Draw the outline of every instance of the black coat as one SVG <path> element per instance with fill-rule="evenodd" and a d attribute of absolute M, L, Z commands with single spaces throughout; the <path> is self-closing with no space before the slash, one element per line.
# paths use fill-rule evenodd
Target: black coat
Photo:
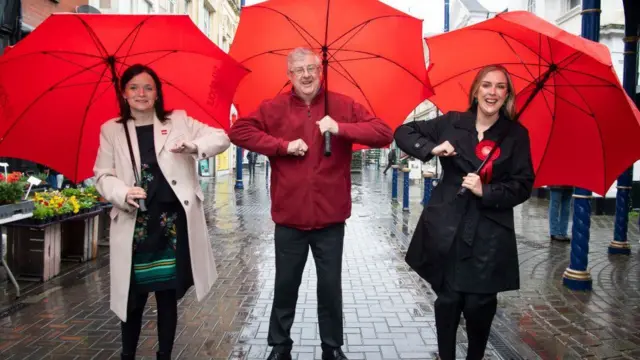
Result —
<path fill-rule="evenodd" d="M 400 126 L 395 133 L 395 140 L 398 147 L 408 154 L 423 161 L 428 161 L 433 157 L 431 150 L 448 139 L 458 154 L 454 156 L 440 158 L 444 175 L 440 183 L 434 189 L 428 204 L 423 210 L 406 255 L 407 263 L 438 292 L 445 278 L 455 291 L 478 293 L 493 293 L 519 289 L 519 266 L 514 225 L 513 208 L 530 197 L 534 180 L 534 173 L 531 158 L 528 130 L 518 123 L 503 117 L 484 133 L 484 140 L 497 142 L 503 133 L 507 135 L 499 147 L 500 153 L 493 163 L 491 180 L 483 186 L 483 195 L 480 199 L 469 191 L 463 196 L 456 196 L 461 186 L 463 176 L 476 171 L 482 161 L 475 153 L 478 142 L 475 124 L 476 115 L 472 112 L 450 112 L 433 120 L 413 122 Z"/>

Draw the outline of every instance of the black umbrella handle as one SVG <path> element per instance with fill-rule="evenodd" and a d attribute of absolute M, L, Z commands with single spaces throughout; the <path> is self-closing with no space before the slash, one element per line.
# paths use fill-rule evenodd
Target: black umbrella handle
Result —
<path fill-rule="evenodd" d="M 323 135 L 324 135 L 324 155 L 326 156 L 330 156 L 331 154 L 331 134 L 329 131 L 325 131 Z"/>

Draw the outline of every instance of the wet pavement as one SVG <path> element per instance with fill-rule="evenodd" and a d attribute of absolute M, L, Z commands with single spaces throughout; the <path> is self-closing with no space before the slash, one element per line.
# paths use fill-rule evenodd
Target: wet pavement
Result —
<path fill-rule="evenodd" d="M 500 294 L 487 359 L 640 359 L 640 269 L 637 250 L 637 225 L 629 224 L 633 250 L 631 256 L 608 256 L 606 251 L 613 234 L 611 217 L 593 217 L 589 260 L 594 290 L 586 294 L 563 289 L 560 276 L 568 264 L 570 247 L 568 243 L 551 243 L 548 238 L 547 202 L 534 198 L 515 210 L 521 268 L 521 291 Z M 350 359 L 432 359 L 437 347 L 433 309 L 434 295 L 427 285 L 408 268 L 402 259 L 421 210 L 421 184 L 411 186 L 411 212 L 403 212 L 401 205 L 390 201 L 391 175 L 372 168 L 353 176 L 353 215 L 347 223 L 344 254 L 343 283 L 345 323 L 345 350 Z M 203 182 L 212 243 L 218 264 L 219 279 L 208 297 L 200 304 L 192 290 L 179 305 L 179 320 L 174 359 L 265 359 L 268 353 L 267 330 L 273 292 L 274 264 L 273 227 L 269 211 L 269 198 L 264 172 L 259 172 L 251 183 L 245 177 L 245 190 L 234 191 L 232 175 Z M 29 284 L 20 300 L 13 300 L 10 285 L 0 296 L 0 359 L 103 359 L 118 358 L 120 343 L 119 321 L 109 310 L 108 256 L 82 265 L 44 284 Z M 294 359 L 320 359 L 320 344 L 316 316 L 315 266 L 310 256 L 300 290 L 296 318 L 293 328 Z M 152 297 L 145 315 L 138 356 L 149 359 L 154 358 L 156 343 L 155 305 Z M 463 321 L 459 330 L 459 358 L 464 359 L 466 342 Z"/>

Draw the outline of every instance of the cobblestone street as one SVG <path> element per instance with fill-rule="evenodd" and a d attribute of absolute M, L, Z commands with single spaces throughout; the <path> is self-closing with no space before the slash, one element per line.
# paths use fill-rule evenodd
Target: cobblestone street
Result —
<path fill-rule="evenodd" d="M 574 293 L 562 287 L 561 276 L 568 264 L 570 244 L 549 242 L 546 200 L 532 199 L 515 210 L 521 268 L 521 291 L 500 294 L 498 313 L 494 322 L 487 359 L 640 359 L 640 265 L 638 261 L 638 226 L 630 223 L 631 256 L 608 256 L 607 247 L 612 238 L 613 217 L 593 217 L 589 261 L 594 290 L 589 293 Z M 410 270 L 404 261 L 404 252 L 421 211 L 421 184 L 411 185 L 411 212 L 403 212 L 401 204 L 390 202 L 391 177 L 372 167 L 359 174 L 353 174 L 353 214 L 346 227 L 343 273 L 345 325 L 345 351 L 350 359 L 433 359 L 437 348 L 433 310 L 434 296 L 429 287 Z M 218 265 L 219 279 L 205 301 L 198 303 L 192 289 L 179 306 L 179 320 L 174 359 L 265 359 L 268 353 L 267 332 L 273 292 L 274 267 L 273 224 L 270 218 L 268 187 L 263 170 L 259 172 L 250 182 L 245 172 L 245 189 L 236 193 L 233 176 L 225 176 L 203 183 L 211 239 Z M 44 284 L 24 284 L 23 296 L 15 302 L 10 283 L 0 295 L 0 359 L 119 359 L 120 321 L 109 310 L 108 255 L 96 261 L 79 266 Z M 321 352 L 316 315 L 315 267 L 310 256 L 301 287 L 293 333 L 295 359 L 320 359 Z M 155 305 L 152 299 L 145 315 L 138 356 L 155 359 L 156 333 Z M 465 359 L 464 321 L 459 330 L 459 359 Z"/>

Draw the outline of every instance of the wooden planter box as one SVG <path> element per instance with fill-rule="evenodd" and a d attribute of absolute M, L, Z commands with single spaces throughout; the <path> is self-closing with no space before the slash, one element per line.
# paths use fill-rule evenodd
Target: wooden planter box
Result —
<path fill-rule="evenodd" d="M 17 226 L 12 226 L 15 224 L 7 224 L 7 233 L 8 263 L 15 275 L 19 280 L 38 281 L 46 281 L 59 274 L 60 270 L 61 256 L 61 223 L 57 223 L 41 228 L 36 228 Z"/>
<path fill-rule="evenodd" d="M 79 261 L 83 262 L 96 258 L 97 250 L 98 215 L 102 212 L 102 207 L 90 212 L 80 213 L 61 220 L 56 220 L 44 223 L 34 223 L 32 219 L 20 221 L 5 225 L 7 229 L 7 243 L 10 267 L 18 279 L 36 281 L 47 281 L 59 274 L 61 260 Z"/>
<path fill-rule="evenodd" d="M 75 220 L 70 220 L 62 222 L 61 251 L 61 257 L 63 261 L 85 262 L 96 258 L 98 250 L 98 213 L 91 217 Z"/>

